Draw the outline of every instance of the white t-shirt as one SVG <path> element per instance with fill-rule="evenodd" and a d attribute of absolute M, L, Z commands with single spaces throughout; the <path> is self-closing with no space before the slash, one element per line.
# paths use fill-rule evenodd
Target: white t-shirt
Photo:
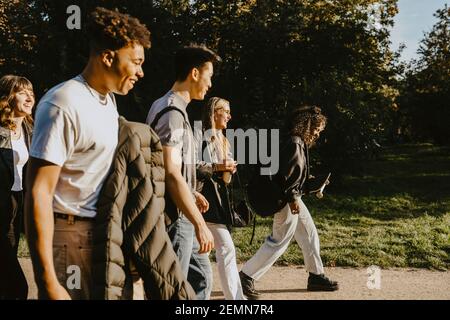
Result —
<path fill-rule="evenodd" d="M 23 168 L 29 158 L 29 155 L 24 136 L 23 130 L 21 136 L 18 140 L 11 139 L 13 153 L 14 163 L 14 183 L 11 189 L 13 191 L 23 191 Z"/>
<path fill-rule="evenodd" d="M 40 101 L 37 108 L 30 156 L 48 161 L 61 167 L 61 171 L 54 195 L 53 211 L 85 217 L 96 217 L 96 205 L 102 186 L 108 175 L 118 141 L 118 113 L 112 97 L 108 96 L 106 105 L 101 104 L 99 93 L 87 86 L 80 75 L 51 89 Z"/>

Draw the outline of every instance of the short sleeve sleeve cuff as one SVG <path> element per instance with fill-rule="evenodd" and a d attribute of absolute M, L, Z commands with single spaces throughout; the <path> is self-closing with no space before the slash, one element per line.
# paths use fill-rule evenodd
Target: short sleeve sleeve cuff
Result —
<path fill-rule="evenodd" d="M 41 104 L 38 108 L 36 113 L 32 144 L 30 150 L 30 156 L 47 161 L 62 167 L 66 160 L 73 152 L 75 145 L 75 129 L 73 123 L 67 114 L 57 106 L 50 104 Z"/>

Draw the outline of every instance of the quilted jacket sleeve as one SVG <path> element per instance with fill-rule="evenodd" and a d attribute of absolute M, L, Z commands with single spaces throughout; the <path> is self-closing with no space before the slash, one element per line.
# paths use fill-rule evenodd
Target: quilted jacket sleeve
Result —
<path fill-rule="evenodd" d="M 129 122 L 121 117 L 119 141 L 110 174 L 104 184 L 97 206 L 96 228 L 94 234 L 93 275 L 95 280 L 93 299 L 126 299 L 129 295 L 128 290 L 124 290 L 125 284 L 129 282 L 131 277 L 129 267 L 132 261 L 140 278 L 143 278 L 146 297 L 150 299 L 195 299 L 195 293 L 184 276 L 166 230 L 164 219 L 164 195 L 165 183 L 162 147 L 158 137 L 147 125 Z"/>
<path fill-rule="evenodd" d="M 144 283 L 146 297 L 153 300 L 166 300 L 195 299 L 195 294 L 192 288 L 185 278 L 167 232 L 164 217 L 164 205 L 165 175 L 162 151 L 162 146 L 156 133 L 146 125 L 128 122 L 131 128 L 129 143 L 130 147 L 127 168 L 129 182 L 126 203 L 124 207 L 123 218 L 124 243 L 122 247 L 125 255 L 131 259 Z"/>
<path fill-rule="evenodd" d="M 93 235 L 94 246 L 93 257 L 93 299 L 117 300 L 122 298 L 126 277 L 125 268 L 125 259 L 121 248 L 123 243 L 122 220 L 122 214 L 128 192 L 128 182 L 126 161 L 128 152 L 128 145 L 119 142 L 109 175 L 102 188 L 97 206 L 97 214 L 95 222 L 95 227 Z"/>

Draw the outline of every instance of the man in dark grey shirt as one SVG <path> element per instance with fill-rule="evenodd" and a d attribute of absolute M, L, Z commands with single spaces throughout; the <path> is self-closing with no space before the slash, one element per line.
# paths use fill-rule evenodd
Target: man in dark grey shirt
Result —
<path fill-rule="evenodd" d="M 174 249 L 180 261 L 183 270 L 188 280 L 196 292 L 198 299 L 209 299 L 212 288 L 212 272 L 208 254 L 214 246 L 213 237 L 204 220 L 202 214 L 208 210 L 209 205 L 206 199 L 199 193 L 195 191 L 196 183 L 196 154 L 193 133 L 186 112 L 186 107 L 192 99 L 203 100 L 210 86 L 213 73 L 213 63 L 221 60 L 215 53 L 205 47 L 197 46 L 189 46 L 178 50 L 175 56 L 175 62 L 176 80 L 172 88 L 165 96 L 155 101 L 150 109 L 146 122 L 154 128 L 162 141 L 166 176 L 166 191 L 182 214 L 179 218 L 170 225 L 169 232 Z"/>
<path fill-rule="evenodd" d="M 178 108 L 181 112 L 173 111 L 165 113 L 154 123 L 155 129 L 159 136 L 164 147 L 165 146 L 174 148 L 182 155 L 183 169 L 183 175 L 193 196 L 196 188 L 196 173 L 195 169 L 196 157 L 196 153 L 194 149 L 193 140 L 192 129 L 188 120 L 188 116 L 186 110 L 188 103 L 177 93 L 171 90 L 162 97 L 154 102 L 147 117 L 147 122 L 150 126 L 155 120 L 156 116 L 167 107 L 170 106 Z"/>

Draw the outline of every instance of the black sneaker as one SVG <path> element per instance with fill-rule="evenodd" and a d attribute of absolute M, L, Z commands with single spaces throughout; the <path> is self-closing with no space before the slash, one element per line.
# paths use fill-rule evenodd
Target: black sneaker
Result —
<path fill-rule="evenodd" d="M 338 282 L 334 281 L 333 281 L 328 278 L 323 274 L 318 275 L 311 273 L 309 273 L 308 283 L 307 290 L 310 291 L 335 291 L 339 289 L 339 287 Z"/>
<path fill-rule="evenodd" d="M 251 278 L 241 271 L 240 270 L 239 275 L 244 295 L 250 300 L 257 300 L 260 298 L 261 294 L 255 289 L 254 284 L 254 279 Z"/>

